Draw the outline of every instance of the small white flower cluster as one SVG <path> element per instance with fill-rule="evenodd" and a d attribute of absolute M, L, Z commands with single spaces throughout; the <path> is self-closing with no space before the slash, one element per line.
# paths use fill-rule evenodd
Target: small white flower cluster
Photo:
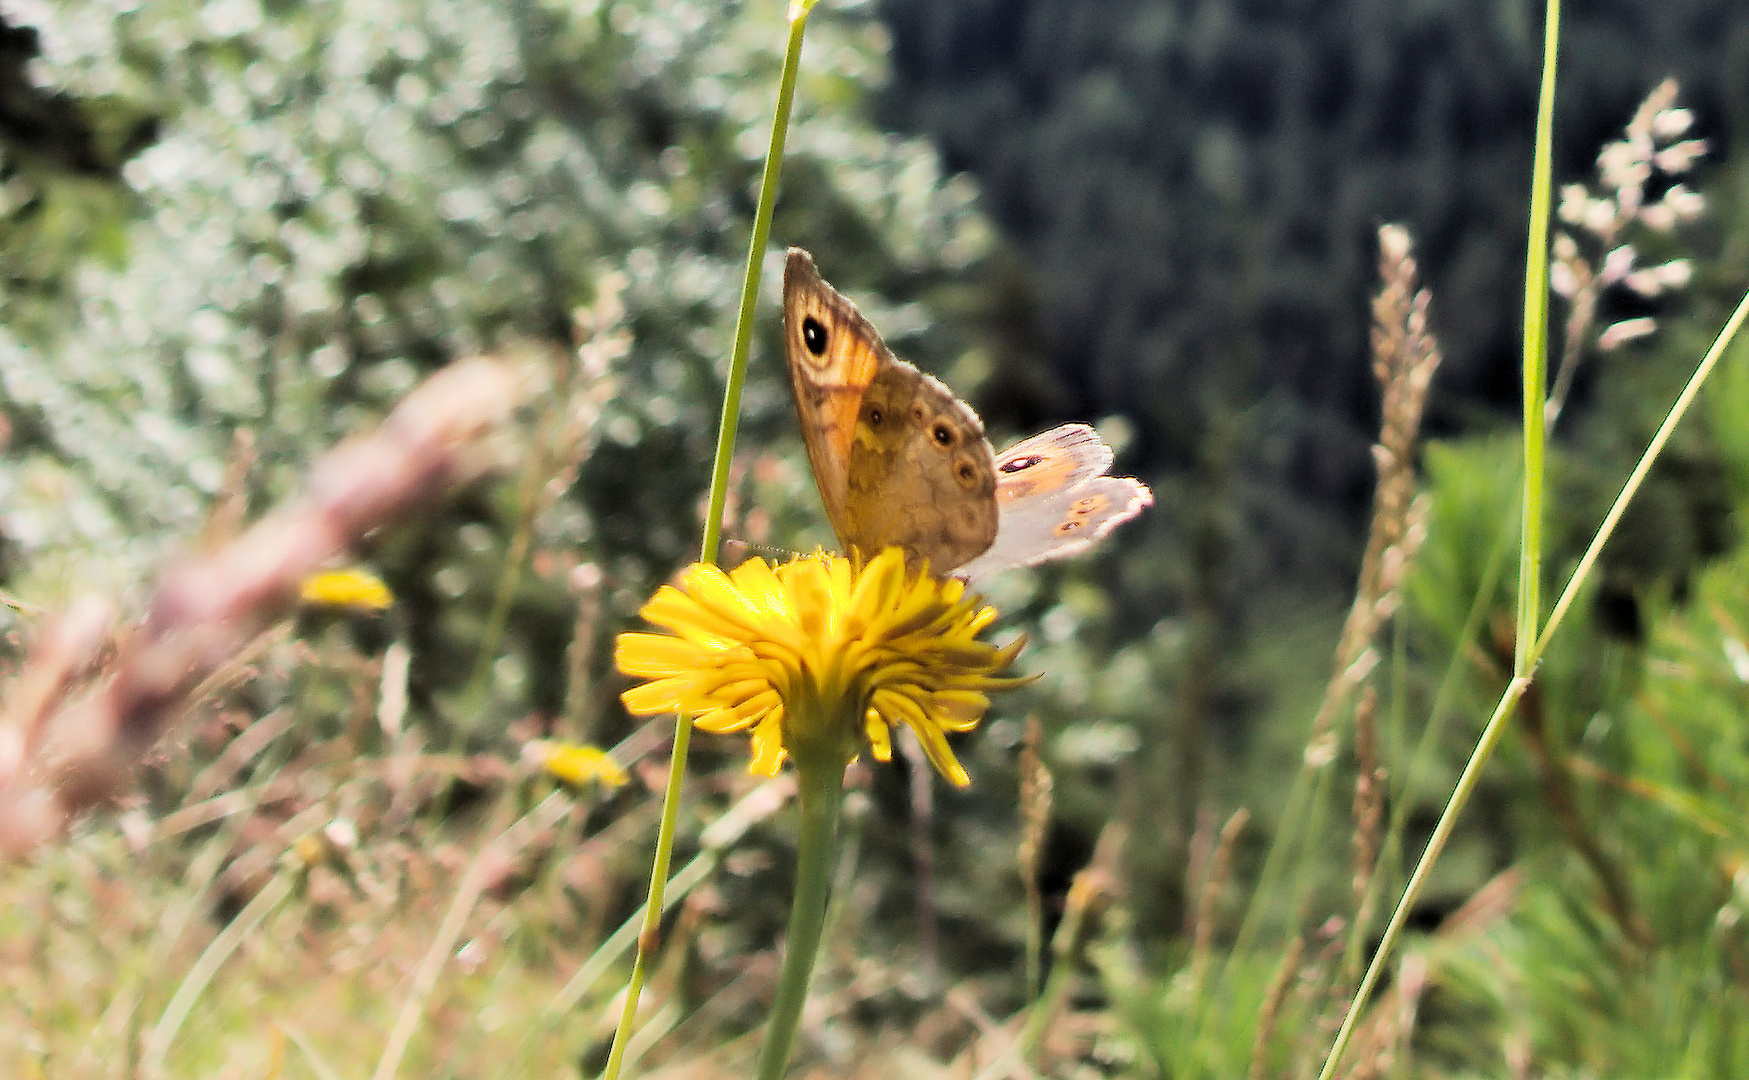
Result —
<path fill-rule="evenodd" d="M 1571 229 L 1556 233 L 1550 276 L 1551 288 L 1571 304 L 1560 382 L 1566 378 L 1595 316 L 1597 302 L 1606 291 L 1619 286 L 1646 300 L 1686 287 L 1692 277 L 1692 263 L 1680 258 L 1650 266 L 1638 266 L 1639 251 L 1623 237 L 1636 224 L 1664 234 L 1695 220 L 1705 211 L 1705 198 L 1681 180 L 1707 150 L 1706 140 L 1686 137 L 1694 121 L 1691 111 L 1676 106 L 1677 84 L 1674 79 L 1663 82 L 1645 99 L 1619 139 L 1604 146 L 1598 157 L 1598 176 L 1594 185 L 1575 183 L 1564 186 L 1557 215 Z M 1597 334 L 1596 346 L 1605 352 L 1655 331 L 1656 320 L 1642 315 L 1608 324 Z M 1656 198 L 1648 198 L 1650 191 L 1662 189 Z M 1559 395 L 1550 404 L 1558 407 Z"/>

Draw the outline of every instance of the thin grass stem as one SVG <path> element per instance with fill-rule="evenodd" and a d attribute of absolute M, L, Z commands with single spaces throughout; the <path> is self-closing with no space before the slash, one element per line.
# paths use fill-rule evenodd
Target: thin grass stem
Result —
<path fill-rule="evenodd" d="M 1405 923 L 1502 733 L 1514 706 L 1529 688 L 1539 621 L 1546 406 L 1547 402 L 1546 341 L 1548 302 L 1548 261 L 1552 184 L 1552 136 L 1561 0 L 1547 0 L 1542 70 L 1534 150 L 1527 247 L 1523 349 L 1523 426 L 1524 468 L 1515 673 L 1477 743 L 1392 916 L 1351 1001 L 1318 1078 L 1331 1080 Z"/>
<path fill-rule="evenodd" d="M 1554 631 L 1564 618 L 1593 567 L 1604 545 L 1610 537 L 1676 427 L 1749 315 L 1749 293 L 1746 293 L 1685 386 L 1614 502 L 1551 611 L 1548 621 L 1530 647 L 1530 659 L 1533 664 L 1541 658 Z"/>
<path fill-rule="evenodd" d="M 789 34 L 751 236 L 740 304 L 728 371 L 700 555 L 701 561 L 716 562 L 721 540 L 721 529 L 760 279 L 780 176 L 807 18 L 816 0 L 792 0 L 789 10 Z M 659 940 L 664 890 L 673 847 L 692 719 L 681 713 L 676 717 L 676 729 L 653 868 L 636 958 L 626 990 L 625 1003 L 601 1080 L 616 1080 L 620 1074 L 652 954 Z"/>
<path fill-rule="evenodd" d="M 1359 987 L 1355 993 L 1318 1079 L 1331 1080 L 1363 1011 L 1413 907 L 1452 832 L 1457 818 L 1480 779 L 1481 772 L 1505 728 L 1513 708 L 1530 684 L 1529 678 L 1514 678 L 1503 695 L 1475 747 L 1457 784 L 1386 928 Z"/>
<path fill-rule="evenodd" d="M 171 1045 L 194 1004 L 222 965 L 269 913 L 292 894 L 292 874 L 281 871 L 247 904 L 243 910 L 206 948 L 184 978 L 145 1044 L 138 1072 L 140 1077 L 155 1078 L 164 1075 L 164 1063 Z"/>

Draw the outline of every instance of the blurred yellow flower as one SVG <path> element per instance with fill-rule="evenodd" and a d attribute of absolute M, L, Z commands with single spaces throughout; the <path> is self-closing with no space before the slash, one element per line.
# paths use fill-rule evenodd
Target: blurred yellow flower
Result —
<path fill-rule="evenodd" d="M 679 588 L 664 585 L 640 611 L 644 619 L 674 634 L 624 633 L 617 640 L 616 665 L 627 675 L 650 681 L 625 692 L 621 699 L 634 715 L 687 712 L 702 730 L 721 733 L 752 728 L 752 771 L 772 776 L 791 755 L 805 771 L 815 760 L 840 770 L 866 743 L 879 761 L 891 759 L 891 724 L 910 726 L 938 771 L 958 786 L 970 782 L 944 735 L 974 728 L 990 704 L 986 692 L 1011 688 L 1029 680 L 1003 676 L 1025 639 L 999 647 L 977 639 L 997 616 L 960 581 L 908 570 L 901 550 L 888 548 L 866 564 L 822 553 L 775 567 L 756 557 L 728 573 L 710 564 L 694 564 L 680 574 Z"/>
<path fill-rule="evenodd" d="M 369 572 L 355 568 L 313 574 L 303 580 L 300 591 L 300 599 L 307 604 L 326 607 L 340 607 L 380 611 L 389 608 L 394 600 L 393 594 L 382 580 Z"/>
<path fill-rule="evenodd" d="M 579 787 L 594 780 L 608 787 L 617 787 L 626 783 L 628 778 L 625 772 L 606 751 L 594 745 L 556 742 L 542 746 L 542 765 L 549 774 L 566 783 Z"/>

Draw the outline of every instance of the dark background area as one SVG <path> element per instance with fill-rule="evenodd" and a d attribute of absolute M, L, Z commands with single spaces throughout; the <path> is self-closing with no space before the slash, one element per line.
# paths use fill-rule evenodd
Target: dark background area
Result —
<path fill-rule="evenodd" d="M 1476 429 L 1516 418 L 1524 227 L 1541 45 L 1540 5 L 1478 2 L 1223 2 L 1128 0 L 882 0 L 881 11 L 894 36 L 893 75 L 881 112 L 896 127 L 929 136 L 950 166 L 977 177 L 985 205 L 1023 260 L 1036 303 L 1035 339 L 1051 378 L 1008 367 L 984 390 L 984 403 L 998 425 L 1026 428 L 1056 417 L 1126 414 L 1140 433 L 1131 461 L 1140 471 L 1196 469 L 1214 432 L 1236 426 L 1245 473 L 1270 493 L 1253 524 L 1264 532 L 1301 531 L 1302 515 L 1334 514 L 1352 530 L 1368 504 L 1377 401 L 1366 346 L 1367 294 L 1373 288 L 1376 226 L 1397 221 L 1410 227 L 1436 300 L 1435 321 L 1446 355 L 1428 426 L 1436 434 Z M 1659 80 L 1675 76 L 1718 160 L 1729 160 L 1749 113 L 1749 5 L 1607 0 L 1567 5 L 1558 93 L 1556 183 L 1585 179 L 1597 151 Z M 1306 571 L 1336 584 L 1349 574 L 1350 556 L 1333 552 Z"/>

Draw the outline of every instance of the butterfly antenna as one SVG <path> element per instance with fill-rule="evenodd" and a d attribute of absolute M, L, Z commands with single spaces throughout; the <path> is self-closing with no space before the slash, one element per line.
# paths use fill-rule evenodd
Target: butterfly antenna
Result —
<path fill-rule="evenodd" d="M 731 539 L 723 541 L 722 552 L 722 565 L 727 566 L 736 566 L 754 556 L 762 556 L 774 561 L 788 562 L 800 557 L 800 553 L 783 547 L 755 544 L 742 540 Z"/>

